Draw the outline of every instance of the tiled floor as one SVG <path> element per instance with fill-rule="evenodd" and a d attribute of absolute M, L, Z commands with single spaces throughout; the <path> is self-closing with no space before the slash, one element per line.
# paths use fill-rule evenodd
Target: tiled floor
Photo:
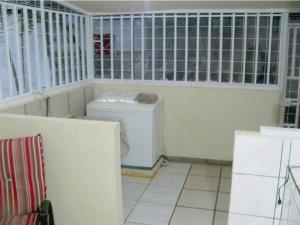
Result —
<path fill-rule="evenodd" d="M 152 179 L 135 178 L 122 176 L 123 192 L 123 216 L 125 221 L 124 225 L 227 225 L 228 210 L 229 206 L 231 178 L 231 167 L 196 164 L 192 165 L 184 163 L 169 163 L 169 165 L 160 169 L 157 175 Z"/>

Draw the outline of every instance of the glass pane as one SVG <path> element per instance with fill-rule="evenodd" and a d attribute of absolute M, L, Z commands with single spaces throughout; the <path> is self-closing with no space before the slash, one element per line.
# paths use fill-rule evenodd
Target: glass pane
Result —
<path fill-rule="evenodd" d="M 300 30 L 298 27 L 296 31 L 297 33 L 296 46 L 293 47 L 296 48 L 295 55 L 295 60 L 294 77 L 295 77 L 299 78 L 300 72 Z"/>
<path fill-rule="evenodd" d="M 268 83 L 267 82 L 268 59 L 268 48 L 270 29 L 270 17 L 268 16 L 262 16 L 260 17 L 259 26 L 259 40 L 257 64 L 257 83 L 264 84 Z"/>
<path fill-rule="evenodd" d="M 103 68 L 104 78 L 106 79 L 110 79 L 111 77 L 111 43 L 112 39 L 111 34 L 111 23 L 110 19 L 103 19 L 103 28 L 102 32 L 103 32 L 102 36 L 103 40 Z"/>
<path fill-rule="evenodd" d="M 235 28 L 234 47 L 234 53 L 233 72 L 233 82 L 238 83 L 242 83 L 243 81 L 243 71 L 244 53 L 245 55 L 244 48 L 244 39 L 245 33 L 244 35 L 245 25 L 245 17 L 236 17 L 235 20 Z"/>
<path fill-rule="evenodd" d="M 60 32 L 59 31 L 60 36 L 56 38 L 59 38 L 60 44 L 60 48 L 58 47 L 57 51 L 60 52 L 60 60 L 61 68 L 62 83 L 65 84 L 66 82 L 65 65 L 65 61 L 67 58 L 64 54 L 64 41 L 63 24 L 63 16 L 61 13 L 58 18 L 59 18 L 59 28 L 58 28 Z M 82 54 L 81 37 L 80 33 L 79 35 L 80 41 L 79 40 L 80 60 L 80 70 L 81 68 L 82 62 L 81 58 Z M 82 73 L 80 73 L 81 77 L 82 80 Z M 80 25 L 79 27 L 79 34 L 80 32 Z"/>
<path fill-rule="evenodd" d="M 198 76 L 199 81 L 206 81 L 207 79 L 207 67 L 208 45 L 208 21 L 209 21 L 208 17 L 202 17 L 200 18 L 199 19 L 199 60 L 199 64 L 198 68 L 199 72 Z"/>
<path fill-rule="evenodd" d="M 46 36 L 46 48 L 48 61 L 49 75 L 49 80 L 50 84 L 48 85 L 52 86 L 52 72 L 53 68 L 52 67 L 51 50 L 50 35 L 50 14 L 47 12 L 45 12 L 45 20 Z"/>
<path fill-rule="evenodd" d="M 245 83 L 254 83 L 255 75 L 255 66 L 256 60 L 255 62 L 256 40 L 256 34 L 257 30 L 256 23 L 257 17 L 255 16 L 251 16 L 247 18 L 247 31 L 246 50 L 246 59 L 245 78 Z"/>
<path fill-rule="evenodd" d="M 189 81 L 195 81 L 196 77 L 195 71 L 196 69 L 196 56 L 197 38 L 197 18 L 195 17 L 190 17 L 188 20 L 188 58 L 188 62 L 187 67 L 188 65 L 187 72 L 188 70 L 187 79 Z"/>
<path fill-rule="evenodd" d="M 131 19 L 127 18 L 124 18 L 123 21 L 123 61 L 123 67 L 124 73 L 123 75 L 124 79 L 131 79 Z"/>
<path fill-rule="evenodd" d="M 23 67 L 21 69 L 23 73 L 22 81 L 23 85 L 23 89 L 24 93 L 30 92 L 29 91 L 29 82 L 28 78 L 29 74 L 28 67 L 29 63 L 26 55 L 27 51 L 31 51 L 28 49 L 27 50 L 25 35 L 25 25 L 24 10 L 21 8 L 17 8 L 18 29 L 19 33 L 18 40 L 20 44 L 21 61 L 22 61 L 21 67 Z"/>
<path fill-rule="evenodd" d="M 271 52 L 270 66 L 269 83 L 272 84 L 278 84 L 278 73 L 279 55 L 280 36 L 280 29 L 281 17 L 277 16 L 279 17 L 273 17 L 272 31 L 272 35 Z"/>
<path fill-rule="evenodd" d="M 211 20 L 211 50 L 210 48 L 211 53 L 210 72 L 210 80 L 215 81 L 219 81 L 219 65 L 220 49 L 219 51 L 220 43 L 220 17 L 212 17 Z"/>
<path fill-rule="evenodd" d="M 113 43 L 113 62 L 114 74 L 113 72 L 114 79 L 121 79 L 121 20 L 119 19 L 113 19 L 113 39 L 112 37 Z"/>
<path fill-rule="evenodd" d="M 177 67 L 176 76 L 176 80 L 179 81 L 183 81 L 185 77 L 185 35 L 185 28 L 186 30 L 185 24 L 186 18 L 177 18 L 177 52 L 176 69 Z"/>
<path fill-rule="evenodd" d="M 159 17 L 161 18 L 155 18 L 155 63 L 155 80 L 162 80 L 163 78 L 163 18 Z"/>
<path fill-rule="evenodd" d="M 289 98 L 296 99 L 298 96 L 298 89 L 299 87 L 298 80 L 292 79 L 287 79 L 286 84 L 286 96 L 284 97 Z"/>
<path fill-rule="evenodd" d="M 56 19 L 56 15 L 54 13 L 50 13 L 50 15 L 52 18 L 52 27 L 53 33 L 52 31 L 53 37 L 53 44 L 54 58 L 55 74 L 54 81 L 55 85 L 58 85 L 59 83 L 59 77 L 58 58 L 58 53 L 57 36 L 57 32 Z M 77 67 L 76 70 L 76 79 L 74 80 L 77 80 Z M 76 54 L 75 56 L 75 57 L 77 61 Z M 77 62 L 74 64 L 77 65 Z"/>
<path fill-rule="evenodd" d="M 173 18 L 167 17 L 166 20 L 166 72 L 165 70 L 167 80 L 174 80 L 174 33 L 175 31 L 174 26 L 174 22 L 175 18 Z"/>
<path fill-rule="evenodd" d="M 294 34 L 294 30 L 295 29 L 291 28 L 289 30 L 289 40 L 288 55 L 288 67 L 287 76 L 292 76 L 292 62 L 293 58 L 292 60 L 293 52 L 293 44 Z"/>
<path fill-rule="evenodd" d="M 10 80 L 9 75 L 9 71 L 8 69 L 10 65 L 8 65 L 6 53 L 6 49 L 4 33 L 4 24 L 3 20 L 2 9 L 1 10 L 2 5 L 0 5 L 0 74 L 1 86 L 2 94 L 1 92 L 2 98 L 4 98 L 9 97 L 10 89 L 9 84 Z"/>
<path fill-rule="evenodd" d="M 223 40 L 222 47 L 223 45 L 222 54 L 222 68 L 221 81 L 224 82 L 228 82 L 230 81 L 231 67 L 231 54 L 232 28 L 232 17 L 224 17 L 223 20 Z"/>
<path fill-rule="evenodd" d="M 141 18 L 134 18 L 133 25 L 134 41 L 133 39 L 134 45 L 133 55 L 134 59 L 133 66 L 134 66 L 133 70 L 134 74 L 134 79 L 139 80 L 141 79 L 142 67 L 142 50 L 141 37 L 142 31 L 141 22 Z"/>
<path fill-rule="evenodd" d="M 100 19 L 94 19 L 93 22 L 93 36 L 94 60 L 94 66 L 95 78 L 101 78 L 101 24 Z"/>
<path fill-rule="evenodd" d="M 88 45 L 86 37 L 87 32 L 88 20 L 89 19 L 85 18 L 83 24 L 83 32 L 84 38 L 83 36 L 84 42 L 84 56 L 85 72 L 85 77 L 87 80 L 88 76 L 88 72 L 87 57 L 88 57 L 87 54 L 87 45 Z"/>
<path fill-rule="evenodd" d="M 296 108 L 298 107 L 294 106 L 286 106 L 284 109 L 284 123 L 291 124 L 295 124 L 296 120 Z"/>
<path fill-rule="evenodd" d="M 152 48 L 153 50 L 152 41 L 152 32 L 153 34 L 152 18 L 150 17 L 148 18 L 144 18 L 144 79 L 147 80 L 152 80 Z"/>

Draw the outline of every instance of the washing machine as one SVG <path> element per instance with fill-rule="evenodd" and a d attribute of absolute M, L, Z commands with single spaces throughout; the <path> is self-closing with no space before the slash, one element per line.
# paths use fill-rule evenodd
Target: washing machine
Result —
<path fill-rule="evenodd" d="M 163 102 L 160 95 L 153 93 L 104 93 L 93 101 L 87 104 L 86 111 L 88 117 L 99 117 L 108 119 L 112 118 L 120 120 L 126 132 L 127 140 L 129 147 L 128 153 L 121 158 L 122 166 L 127 167 L 151 169 L 160 158 L 162 154 L 163 142 L 163 122 L 162 118 L 163 108 Z"/>

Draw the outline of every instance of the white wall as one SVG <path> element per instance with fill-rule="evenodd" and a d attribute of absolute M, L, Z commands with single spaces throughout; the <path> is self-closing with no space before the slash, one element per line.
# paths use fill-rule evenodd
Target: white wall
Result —
<path fill-rule="evenodd" d="M 11 137 L 16 137 L 41 133 L 44 138 L 46 173 L 46 179 L 48 191 L 48 198 L 52 201 L 54 209 L 55 224 L 72 225 L 122 225 L 122 206 L 120 168 L 119 124 L 114 122 L 107 122 L 38 117 L 18 115 L 6 115 L 4 114 L 0 116 L 0 139 Z"/>
<path fill-rule="evenodd" d="M 69 87 L 62 87 L 58 90 L 51 91 L 43 96 L 49 96 L 49 107 L 48 111 L 50 116 L 55 117 L 64 117 L 69 114 L 80 116 L 84 115 L 85 109 L 85 104 L 89 103 L 94 97 L 93 88 L 91 85 L 82 84 Z M 46 102 L 45 97 L 36 94 L 33 96 L 27 97 L 22 97 L 5 102 L 0 104 L 0 113 L 7 113 L 29 115 L 46 116 Z"/>
<path fill-rule="evenodd" d="M 239 129 L 248 130 L 258 130 L 261 125 L 275 126 L 279 123 L 280 91 L 272 91 L 237 89 L 232 89 L 193 87 L 148 86 L 95 84 L 94 89 L 95 97 L 104 92 L 134 92 L 138 91 L 151 92 L 156 92 L 162 95 L 164 102 L 164 145 L 169 156 L 193 157 L 194 158 L 224 160 L 232 160 L 233 150 L 234 131 Z"/>

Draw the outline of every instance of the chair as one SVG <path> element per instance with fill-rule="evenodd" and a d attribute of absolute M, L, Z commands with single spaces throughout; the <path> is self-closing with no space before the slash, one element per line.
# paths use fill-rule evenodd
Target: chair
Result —
<path fill-rule="evenodd" d="M 51 203 L 50 201 L 46 200 L 46 190 L 45 179 L 44 162 L 43 139 L 41 135 L 36 135 L 38 136 L 16 138 L 0 140 L 0 225 L 54 225 L 53 215 Z"/>

